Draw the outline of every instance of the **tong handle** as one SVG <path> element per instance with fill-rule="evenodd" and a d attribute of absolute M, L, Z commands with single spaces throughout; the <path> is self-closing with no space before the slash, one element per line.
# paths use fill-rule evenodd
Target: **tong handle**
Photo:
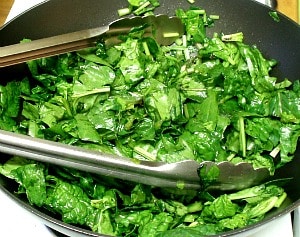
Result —
<path fill-rule="evenodd" d="M 171 188 L 200 189 L 200 179 L 198 175 L 197 170 L 200 164 L 195 161 L 185 161 L 169 164 L 161 162 L 141 161 L 135 161 L 131 159 L 120 157 L 78 147 L 37 138 L 30 137 L 25 135 L 0 130 L 0 152 L 20 156 L 39 161 L 72 168 L 112 177 L 159 187 Z"/>
<path fill-rule="evenodd" d="M 204 188 L 210 190 L 221 190 L 226 191 L 243 189 L 260 183 L 270 177 L 270 172 L 265 168 L 254 168 L 252 164 L 244 162 L 236 164 L 226 161 L 217 163 L 210 161 L 199 162 L 192 160 L 188 160 L 172 163 L 168 163 L 148 161 L 139 161 L 131 159 L 74 146 L 31 137 L 24 135 L 0 130 L 0 152 L 20 156 L 39 161 L 72 168 L 102 175 L 164 188 L 174 188 L 199 190 Z M 207 181 L 208 173 L 212 167 L 216 167 L 219 173 L 214 180 Z"/>
<path fill-rule="evenodd" d="M 100 27 L 91 29 L 74 32 L 65 34 L 31 41 L 7 46 L 0 47 L 0 67 L 3 67 L 25 62 L 30 60 L 57 55 L 64 53 L 70 52 L 93 46 L 95 44 L 97 37 L 103 34 L 109 30 L 109 26 Z"/>
<path fill-rule="evenodd" d="M 95 45 L 99 37 L 105 34 L 108 39 L 107 42 L 108 45 L 120 42 L 119 38 L 120 34 L 128 33 L 132 28 L 147 24 L 145 31 L 145 35 L 154 37 L 157 41 L 159 43 L 163 45 L 168 45 L 173 43 L 177 38 L 183 34 L 184 28 L 180 19 L 176 17 L 170 17 L 166 15 L 149 16 L 141 17 L 138 16 L 130 18 L 124 18 L 114 21 L 110 25 L 84 30 L 64 34 L 35 40 L 28 42 L 20 43 L 12 45 L 0 47 L 0 68 L 3 67 L 26 62 L 30 60 L 57 55 L 64 53 L 75 51 L 86 48 L 91 47 Z M 165 37 L 167 32 L 168 37 Z"/>

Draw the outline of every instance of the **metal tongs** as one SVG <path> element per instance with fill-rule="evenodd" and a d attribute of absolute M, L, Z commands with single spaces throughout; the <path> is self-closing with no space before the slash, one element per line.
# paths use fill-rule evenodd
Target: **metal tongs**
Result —
<path fill-rule="evenodd" d="M 149 36 L 154 37 L 157 42 L 162 45 L 171 45 L 179 37 L 184 33 L 184 27 L 180 19 L 176 17 L 170 17 L 166 15 L 149 15 L 151 16 L 139 17 L 139 16 L 128 18 L 123 18 L 115 21 L 108 25 L 100 27 L 49 37 L 12 45 L 0 47 L 0 67 L 8 66 L 25 62 L 29 60 L 52 56 L 74 51 L 94 46 L 101 36 L 106 39 L 106 43 L 110 45 L 120 42 L 119 35 L 126 34 L 136 27 L 145 27 L 145 36 Z"/>
<path fill-rule="evenodd" d="M 28 136 L 0 130 L 0 152 L 20 156 L 31 159 L 56 165 L 68 167 L 84 171 L 102 175 L 164 188 L 194 189 L 199 190 L 205 188 L 212 190 L 238 190 L 252 186 L 260 183 L 270 175 L 268 170 L 264 168 L 254 169 L 250 163 L 242 163 L 235 165 L 227 161 L 219 163 L 207 161 L 201 163 L 191 160 L 187 160 L 174 163 L 168 163 L 148 161 L 139 161 L 118 156 L 106 154 L 99 152 L 78 147 L 32 137 Z M 207 187 L 203 187 L 199 174 L 207 171 L 212 167 L 217 167 L 219 170 L 219 175 L 216 180 Z"/>
<path fill-rule="evenodd" d="M 269 176 L 269 171 L 266 169 L 254 169 L 251 164 L 246 163 L 242 163 L 235 165 L 229 162 L 222 162 L 217 164 L 209 161 L 200 163 L 190 160 L 183 161 L 169 164 L 160 162 L 142 161 L 138 161 L 111 155 L 63 144 L 30 137 L 0 130 L 0 152 L 16 155 L 39 161 L 68 167 L 103 175 L 160 187 L 192 189 L 200 189 L 204 187 L 200 176 L 206 173 L 213 167 L 217 167 L 220 173 L 214 182 L 209 184 L 209 189 L 228 190 L 234 190 L 246 188 L 259 183 Z M 114 22 L 107 26 L 100 27 L 32 41 L 8 46 L 0 47 L 0 67 L 16 64 L 39 58 L 56 55 L 81 49 L 94 46 L 101 35 L 109 45 L 117 42 L 120 34 L 127 33 L 134 27 L 138 27 L 142 25 L 149 25 L 144 30 L 146 35 L 150 36 L 155 38 L 159 44 L 166 45 L 170 45 L 179 37 L 184 33 L 184 27 L 179 18 L 164 15 L 154 16 L 126 18 Z"/>

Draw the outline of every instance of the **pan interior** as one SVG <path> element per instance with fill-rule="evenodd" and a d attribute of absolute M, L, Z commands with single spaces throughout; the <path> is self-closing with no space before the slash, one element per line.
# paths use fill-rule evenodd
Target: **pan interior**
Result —
<path fill-rule="evenodd" d="M 279 14 L 280 18 L 280 22 L 275 22 L 269 15 L 270 9 L 252 1 L 246 0 L 203 0 L 195 2 L 195 4 L 202 7 L 212 14 L 216 14 L 220 16 L 220 20 L 216 22 L 215 27 L 209 32 L 230 33 L 241 31 L 245 34 L 245 42 L 251 44 L 255 44 L 267 57 L 276 59 L 279 63 L 273 73 L 279 78 L 283 78 L 287 77 L 291 80 L 299 79 L 300 71 L 299 65 L 300 57 L 300 47 L 298 47 L 300 36 L 299 26 L 292 22 L 287 18 Z M 120 0 L 88 0 L 84 1 L 78 0 L 51 0 L 23 14 L 5 26 L 0 31 L 0 46 L 16 43 L 21 39 L 26 38 L 36 39 L 40 37 L 47 37 L 52 35 L 65 33 L 106 24 L 118 18 L 117 10 L 127 6 L 126 1 Z M 300 204 L 300 187 L 298 183 L 300 176 L 299 168 L 300 164 L 300 148 L 298 147 L 294 160 L 278 171 L 275 178 L 290 177 L 294 177 L 286 187 L 289 198 L 282 207 L 271 213 L 267 216 L 265 220 L 257 224 L 241 230 L 228 232 L 228 235 L 255 228 L 275 218 L 291 211 Z M 72 231 L 80 235 L 94 236 L 91 232 L 75 227 L 67 225 L 59 221 L 55 220 L 55 216 L 50 217 L 51 213 L 43 213 L 27 205 L 25 200 L 14 199 L 28 209 L 39 216 L 49 225 L 64 233 L 69 233 Z M 25 65 L 19 65 L 0 69 L 1 82 L 4 83 L 10 80 L 23 78 L 27 71 Z M 162 13 L 172 15 L 177 8 L 190 8 L 188 1 L 160 0 L 161 5 L 155 12 L 159 14 Z M 1 176 L 0 181 L 0 188 L 12 195 L 17 188 L 12 182 Z M 2 163 L 6 160 L 2 158 Z"/>

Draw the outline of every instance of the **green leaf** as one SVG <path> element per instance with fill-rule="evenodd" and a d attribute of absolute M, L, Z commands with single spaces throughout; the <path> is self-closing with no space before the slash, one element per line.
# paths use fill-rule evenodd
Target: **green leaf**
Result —
<path fill-rule="evenodd" d="M 238 228 L 242 228 L 248 225 L 249 223 L 249 217 L 247 213 L 239 213 L 237 214 L 231 218 L 226 218 L 219 221 L 217 225 L 218 227 L 218 231 L 222 231 L 233 230 Z"/>
<path fill-rule="evenodd" d="M 282 125 L 278 120 L 276 120 L 269 118 L 246 118 L 245 125 L 245 131 L 247 135 L 252 137 L 252 140 L 255 145 L 253 148 L 253 150 L 263 149 L 261 150 L 271 151 L 275 147 L 278 145 L 280 138 L 280 129 Z"/>
<path fill-rule="evenodd" d="M 42 206 L 45 203 L 46 199 L 46 185 L 44 171 L 44 166 L 40 164 L 27 164 L 19 167 L 15 169 L 11 170 L 11 174 L 14 178 L 21 186 L 23 188 L 24 188 L 28 199 L 30 203 L 38 206 Z"/>
<path fill-rule="evenodd" d="M 39 109 L 39 114 L 41 121 L 48 125 L 50 127 L 57 123 L 58 121 L 62 119 L 65 113 L 65 109 L 60 106 L 53 104 L 49 102 L 42 103 Z"/>
<path fill-rule="evenodd" d="M 300 125 L 288 124 L 286 124 L 280 128 L 280 155 L 281 159 L 280 164 L 276 165 L 279 167 L 283 166 L 285 163 L 289 162 L 293 159 L 293 155 L 296 150 L 298 142 L 298 140 L 300 136 Z"/>
<path fill-rule="evenodd" d="M 110 110 L 105 110 L 107 111 L 102 110 L 102 106 L 95 106 L 88 112 L 87 116 L 88 120 L 92 123 L 97 130 L 104 130 L 102 129 L 108 130 L 112 132 L 116 132 L 117 125 L 116 122 L 116 114 L 114 111 Z"/>
<path fill-rule="evenodd" d="M 247 158 L 243 161 L 246 161 L 252 164 L 254 169 L 263 168 L 264 168 L 268 169 L 271 175 L 274 175 L 275 169 L 274 158 L 270 156 L 266 155 L 254 154 L 253 155 L 246 157 Z"/>
<path fill-rule="evenodd" d="M 204 225 L 198 225 L 194 227 L 178 227 L 174 229 L 170 230 L 160 233 L 157 234 L 157 237 L 170 237 L 168 236 L 177 237 L 183 237 L 181 236 L 189 237 L 200 236 L 213 235 L 218 233 L 217 226 L 214 224 L 208 223 Z"/>
<path fill-rule="evenodd" d="M 61 214 L 63 221 L 67 223 L 85 225 L 93 227 L 96 214 L 99 212 L 91 206 L 90 200 L 86 194 L 85 194 L 81 188 L 75 185 L 65 182 L 54 177 L 48 176 L 47 180 L 52 182 L 52 187 L 49 191 L 46 201 L 46 206 L 57 212 Z"/>
<path fill-rule="evenodd" d="M 272 19 L 276 22 L 280 22 L 280 18 L 277 12 L 275 11 L 270 11 L 269 14 Z"/>
<path fill-rule="evenodd" d="M 281 121 L 288 123 L 300 123 L 300 111 L 299 109 L 300 99 L 299 95 L 298 95 L 292 91 L 288 90 L 289 91 L 285 91 L 281 92 L 279 91 L 270 98 L 269 107 L 270 105 L 270 114 L 281 119 Z"/>
<path fill-rule="evenodd" d="M 251 218 L 254 218 L 262 216 L 273 208 L 278 200 L 278 197 L 274 196 L 271 197 L 266 199 L 262 201 L 255 206 L 250 205 L 252 204 L 247 204 L 244 210 L 244 212 L 248 214 Z"/>
<path fill-rule="evenodd" d="M 85 50 L 77 52 L 78 55 L 84 59 L 91 62 L 103 65 L 110 67 L 112 66 L 105 60 L 99 57 L 93 53 L 88 52 L 90 51 L 83 51 Z"/>
<path fill-rule="evenodd" d="M 30 120 L 34 120 L 39 119 L 40 115 L 39 117 L 39 108 L 36 106 L 28 102 L 24 101 L 23 104 L 23 106 L 22 115 L 26 118 Z"/>
<path fill-rule="evenodd" d="M 32 163 L 31 161 L 21 157 L 17 156 L 14 156 L 7 161 L 4 164 L 0 165 L 0 173 L 5 176 L 10 178 L 13 179 L 16 177 L 14 176 L 16 175 L 12 174 L 12 171 L 18 168 Z"/>
<path fill-rule="evenodd" d="M 101 138 L 95 127 L 88 119 L 84 114 L 77 114 L 75 117 L 76 124 L 78 137 L 82 140 L 85 141 L 93 142 L 98 143 L 101 141 Z"/>
<path fill-rule="evenodd" d="M 110 211 L 106 210 L 104 210 L 100 212 L 95 219 L 93 226 L 91 226 L 92 231 L 103 234 L 113 236 L 115 236 L 115 232 L 113 226 Z"/>
<path fill-rule="evenodd" d="M 117 200 L 116 195 L 114 190 L 107 190 L 107 191 L 103 193 L 103 195 L 100 199 L 94 200 L 91 201 L 91 205 L 94 207 L 99 209 L 103 211 L 108 209 L 115 208 L 117 205 Z"/>
<path fill-rule="evenodd" d="M 5 87 L 1 85 L 0 88 L 1 97 L 0 98 L 0 115 L 3 117 L 8 117 L 15 118 L 19 115 L 20 105 L 20 98 L 22 91 L 22 84 L 27 83 L 29 83 L 27 79 L 23 81 L 17 82 L 16 81 L 8 82 Z"/>
<path fill-rule="evenodd" d="M 180 118 L 182 115 L 182 106 L 180 93 L 174 88 L 170 88 L 162 91 L 158 91 L 153 93 L 145 98 L 144 101 L 147 110 L 148 110 L 151 117 L 155 122 L 157 124 L 157 128 L 159 128 L 163 123 L 164 122 L 168 122 L 172 120 L 176 120 Z"/>
<path fill-rule="evenodd" d="M 219 179 L 220 171 L 217 165 L 208 166 L 204 164 L 203 166 L 198 169 L 198 174 L 200 178 L 201 182 L 201 183 L 204 187 L 202 188 L 205 189 L 205 187 L 209 186 L 209 185 Z"/>
<path fill-rule="evenodd" d="M 136 6 L 137 7 L 141 5 L 145 2 L 147 1 L 145 0 L 128 0 L 128 3 L 133 6 Z"/>
<path fill-rule="evenodd" d="M 200 42 L 202 43 L 206 37 L 206 33 L 205 20 L 199 13 L 198 9 L 195 9 L 195 11 L 191 10 L 192 11 L 186 11 L 186 12 L 182 9 L 177 9 L 176 12 L 176 16 L 177 16 L 182 20 L 186 27 L 187 34 L 191 35 L 196 42 Z M 205 11 L 200 12 L 205 14 Z"/>
<path fill-rule="evenodd" d="M 153 217 L 153 219 L 140 228 L 139 233 L 140 236 L 155 237 L 157 236 L 157 232 L 158 233 L 168 230 L 173 222 L 173 218 L 170 214 L 163 212 L 161 212 Z"/>
<path fill-rule="evenodd" d="M 203 213 L 202 211 L 201 215 L 203 218 L 214 219 L 222 219 L 230 217 L 233 217 L 236 213 L 238 209 L 238 205 L 234 203 L 232 203 L 228 196 L 225 194 L 224 194 L 215 199 L 213 202 L 204 206 Z"/>
<path fill-rule="evenodd" d="M 217 100 L 216 99 L 216 93 L 211 91 L 208 92 L 208 97 L 202 102 L 198 108 L 199 110 L 197 115 L 195 119 L 200 123 L 202 123 L 204 127 L 211 131 L 214 131 L 217 125 L 219 113 Z"/>
<path fill-rule="evenodd" d="M 78 79 L 81 84 L 85 87 L 85 91 L 102 88 L 103 86 L 112 84 L 113 82 L 115 77 L 115 73 L 111 67 L 98 65 L 91 63 L 87 64 L 86 64 L 82 67 L 83 71 L 81 75 L 80 75 Z M 84 88 L 80 88 L 80 84 L 75 84 L 73 88 L 74 94 L 73 96 L 75 96 L 84 92 L 84 91 L 81 90 Z"/>

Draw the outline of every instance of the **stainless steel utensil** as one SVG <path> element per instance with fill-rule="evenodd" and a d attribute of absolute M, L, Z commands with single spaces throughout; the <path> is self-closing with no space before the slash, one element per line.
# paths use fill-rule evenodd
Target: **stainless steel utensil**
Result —
<path fill-rule="evenodd" d="M 94 46 L 99 38 L 100 37 L 104 37 L 108 40 L 110 44 L 118 42 L 118 37 L 122 34 L 128 33 L 133 27 L 137 27 L 145 25 L 150 26 L 145 29 L 145 35 L 150 35 L 154 37 L 159 44 L 168 45 L 172 43 L 183 34 L 184 30 L 183 24 L 182 24 L 180 19 L 176 17 L 170 17 L 166 15 L 160 15 L 156 16 L 152 15 L 151 16 L 141 17 L 124 18 L 113 22 L 110 24 L 105 26 L 69 33 L 31 41 L 7 46 L 0 47 L 0 67 L 3 67 L 25 62 L 31 60 L 79 50 L 85 48 Z"/>
<path fill-rule="evenodd" d="M 169 163 L 145 161 L 140 161 L 102 153 L 73 146 L 31 137 L 28 136 L 0 130 L 0 152 L 16 155 L 39 161 L 67 167 L 121 179 L 160 187 L 186 189 L 200 189 L 204 187 L 199 176 L 199 172 L 204 173 L 216 166 L 219 170 L 219 175 L 215 181 L 209 185 L 208 189 L 227 190 L 238 190 L 258 184 L 269 176 L 269 172 L 266 168 L 254 169 L 250 163 L 242 163 L 235 165 L 229 162 L 216 163 L 207 161 L 201 163 L 191 160 L 187 160 L 174 163 Z"/>
<path fill-rule="evenodd" d="M 219 169 L 220 173 L 214 182 L 210 184 L 209 189 L 228 190 L 242 189 L 259 183 L 269 176 L 269 171 L 266 169 L 254 169 L 251 164 L 246 163 L 242 163 L 235 165 L 229 162 L 216 163 L 207 161 L 201 163 L 191 160 L 187 160 L 169 164 L 161 162 L 139 161 L 101 153 L 76 147 L 3 131 L 0 131 L 0 151 L 8 154 L 17 155 L 44 162 L 70 167 L 77 169 L 108 176 L 155 186 L 162 187 L 192 189 L 199 189 L 204 187 L 199 176 L 201 170 L 205 172 L 215 166 Z M 109 44 L 113 44 L 117 42 L 120 34 L 128 33 L 132 28 L 147 24 L 151 27 L 145 28 L 145 35 L 153 36 L 159 44 L 168 45 L 172 43 L 183 34 L 184 28 L 179 18 L 164 15 L 154 16 L 126 18 L 114 22 L 107 26 L 80 31 L 36 40 L 26 43 L 20 43 L 15 45 L 5 46 L 0 48 L 0 67 L 16 64 L 30 60 L 59 54 L 74 51 L 95 45 L 100 36 L 105 37 Z"/>

